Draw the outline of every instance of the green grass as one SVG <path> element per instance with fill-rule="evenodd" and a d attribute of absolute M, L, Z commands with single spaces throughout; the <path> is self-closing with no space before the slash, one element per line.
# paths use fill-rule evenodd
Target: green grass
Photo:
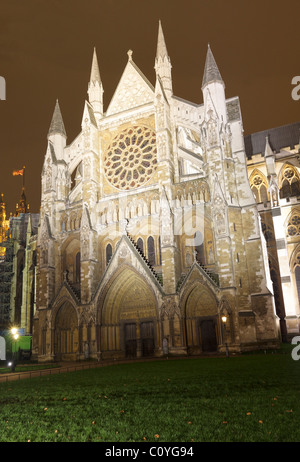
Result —
<path fill-rule="evenodd" d="M 236 442 L 300 442 L 300 361 L 293 361 L 289 352 L 270 354 L 246 355 L 228 358 L 208 358 L 171 360 L 124 364 L 98 368 L 0 384 L 0 442 L 93 442 Z"/>

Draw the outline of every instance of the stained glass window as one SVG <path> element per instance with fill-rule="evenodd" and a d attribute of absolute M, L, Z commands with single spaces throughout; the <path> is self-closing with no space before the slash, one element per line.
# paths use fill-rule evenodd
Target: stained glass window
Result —
<path fill-rule="evenodd" d="M 142 253 L 144 252 L 144 246 L 143 241 L 140 237 L 137 241 L 137 246 Z"/>
<path fill-rule="evenodd" d="M 281 186 L 280 193 L 280 197 L 283 198 L 291 197 L 300 195 L 300 182 L 298 177 L 294 169 L 290 167 L 287 167 L 284 171 L 283 176 L 283 180 Z"/>
<path fill-rule="evenodd" d="M 123 130 L 120 134 L 115 137 L 112 144 L 108 148 L 104 160 L 104 169 L 107 180 L 114 186 L 119 189 L 124 190 L 140 187 L 148 181 L 156 170 L 157 166 L 157 160 L 156 137 L 154 131 L 144 126 L 135 126 L 131 128 Z"/>
<path fill-rule="evenodd" d="M 254 195 L 257 203 L 266 202 L 269 200 L 266 182 L 259 174 L 255 174 L 251 181 L 251 188 Z"/>
<path fill-rule="evenodd" d="M 149 263 L 153 266 L 155 265 L 155 251 L 154 240 L 152 236 L 150 236 L 147 241 L 148 255 L 148 259 Z"/>
<path fill-rule="evenodd" d="M 79 251 L 76 255 L 76 282 L 80 282 L 80 253 Z"/>

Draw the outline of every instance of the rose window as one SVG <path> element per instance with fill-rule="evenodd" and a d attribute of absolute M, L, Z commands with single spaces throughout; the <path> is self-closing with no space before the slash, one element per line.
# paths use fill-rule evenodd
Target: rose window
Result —
<path fill-rule="evenodd" d="M 156 137 L 154 131 L 144 126 L 135 126 L 124 130 L 114 138 L 107 150 L 104 161 L 104 169 L 107 180 L 115 187 L 122 190 L 126 190 L 139 187 L 145 184 L 152 176 L 156 170 L 157 166 L 157 160 Z"/>

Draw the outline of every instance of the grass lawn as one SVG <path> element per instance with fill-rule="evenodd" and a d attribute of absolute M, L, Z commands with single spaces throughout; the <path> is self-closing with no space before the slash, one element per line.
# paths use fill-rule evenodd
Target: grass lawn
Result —
<path fill-rule="evenodd" d="M 122 442 L 291 442 L 300 442 L 300 362 L 292 359 L 290 351 L 273 354 L 252 354 L 234 357 L 169 360 L 111 366 L 0 384 L 0 442 Z"/>

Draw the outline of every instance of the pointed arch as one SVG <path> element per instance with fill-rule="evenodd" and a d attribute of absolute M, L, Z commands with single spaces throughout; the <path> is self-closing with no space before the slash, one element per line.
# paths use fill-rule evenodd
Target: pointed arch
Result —
<path fill-rule="evenodd" d="M 300 236 L 300 208 L 296 207 L 293 207 L 285 222 L 286 236 L 289 238 L 293 238 L 299 236 Z"/>
<path fill-rule="evenodd" d="M 100 348 L 103 356 L 108 357 L 117 352 L 121 357 L 128 356 L 148 355 L 150 351 L 152 354 L 158 343 L 158 324 L 157 326 L 158 314 L 157 301 L 154 293 L 151 287 L 148 283 L 135 269 L 125 264 L 118 268 L 115 272 L 105 286 L 99 298 L 98 303 L 97 319 L 100 326 Z"/>
<path fill-rule="evenodd" d="M 299 306 L 300 306 L 300 244 L 298 244 L 298 245 L 294 250 L 291 256 L 290 262 L 290 266 L 292 277 L 294 281 L 295 289 L 295 296 L 297 293 Z"/>
<path fill-rule="evenodd" d="M 151 266 L 155 266 L 156 261 L 155 256 L 155 247 L 154 238 L 151 236 L 149 236 L 147 240 L 147 252 L 148 260 Z"/>
<path fill-rule="evenodd" d="M 287 198 L 295 196 L 300 196 L 300 176 L 297 168 L 289 163 L 285 163 L 282 167 L 280 171 L 279 178 L 279 182 L 280 198 Z"/>
<path fill-rule="evenodd" d="M 76 310 L 72 303 L 66 301 L 55 310 L 54 323 L 54 354 L 56 358 L 64 360 L 67 359 L 74 360 L 79 352 L 79 332 L 78 315 Z"/>
<path fill-rule="evenodd" d="M 76 166 L 72 171 L 71 175 L 70 176 L 71 180 L 71 184 L 70 188 L 71 192 L 82 178 L 82 161 L 80 160 Z"/>
<path fill-rule="evenodd" d="M 112 256 L 112 246 L 109 242 L 106 246 L 106 264 L 107 266 Z"/>
<path fill-rule="evenodd" d="M 80 254 L 80 243 L 79 239 L 75 237 L 72 237 L 66 241 L 62 248 L 62 274 L 67 270 L 68 277 L 68 281 L 72 283 L 81 282 L 76 280 L 76 276 L 78 275 L 77 268 L 78 263 L 78 259 L 77 255 Z"/>
<path fill-rule="evenodd" d="M 142 237 L 138 238 L 137 242 L 137 246 L 142 253 L 143 255 L 144 251 L 144 243 L 142 238 L 140 238 Z"/>
<path fill-rule="evenodd" d="M 264 203 L 269 201 L 268 184 L 267 178 L 265 176 L 260 170 L 256 169 L 254 169 L 249 178 L 250 186 L 255 197 L 256 202 L 259 203 L 263 202 Z"/>
<path fill-rule="evenodd" d="M 203 351 L 210 352 L 217 351 L 218 346 L 221 342 L 219 320 L 219 314 L 218 303 L 215 295 L 207 285 L 202 283 L 198 280 L 196 280 L 187 288 L 181 301 L 181 308 L 184 314 L 186 337 L 186 342 L 188 350 L 191 354 L 197 354 Z"/>

